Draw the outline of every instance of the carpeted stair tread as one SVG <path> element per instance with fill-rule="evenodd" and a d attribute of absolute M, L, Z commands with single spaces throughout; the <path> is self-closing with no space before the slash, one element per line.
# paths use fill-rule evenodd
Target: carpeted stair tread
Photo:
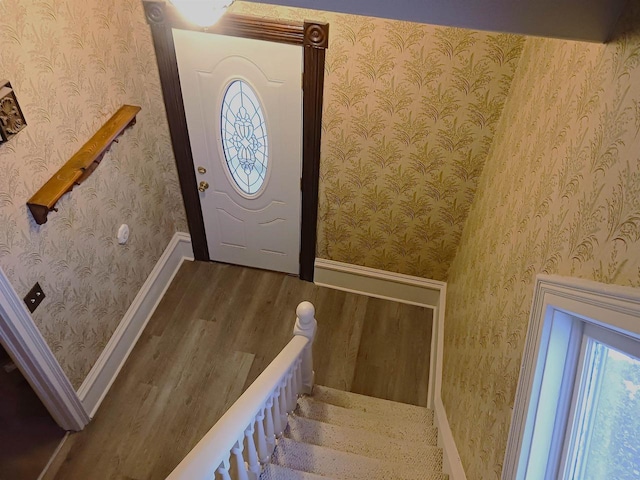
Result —
<path fill-rule="evenodd" d="M 275 464 L 295 470 L 318 474 L 327 477 L 343 480 L 445 480 L 445 475 L 409 464 L 385 461 L 331 449 L 326 447 L 297 442 L 288 438 L 280 438 L 272 458 Z"/>
<path fill-rule="evenodd" d="M 425 431 L 434 424 L 426 418 L 409 421 L 395 416 L 392 409 L 382 414 L 369 413 L 333 405 L 319 401 L 312 397 L 301 397 L 298 402 L 298 407 L 295 413 L 300 416 L 322 422 L 352 428 L 368 430 L 374 433 L 398 439 L 417 441 L 425 437 Z"/>
<path fill-rule="evenodd" d="M 364 430 L 345 427 L 321 422 L 292 414 L 289 418 L 289 425 L 285 433 L 286 437 L 298 442 L 327 447 L 332 449 L 387 461 L 414 464 L 426 469 L 438 470 L 442 468 L 442 449 L 436 446 L 437 440 L 437 430 L 433 427 L 427 427 L 431 431 L 426 431 L 423 439 L 409 441 L 391 438 Z"/>
<path fill-rule="evenodd" d="M 261 473 L 260 480 L 330 480 L 332 478 L 298 470 L 294 470 L 271 463 L 266 465 Z"/>
<path fill-rule="evenodd" d="M 313 398 L 319 401 L 333 405 L 369 413 L 385 415 L 392 411 L 397 418 L 412 422 L 416 421 L 428 424 L 433 424 L 434 412 L 430 409 L 424 407 L 392 401 L 339 390 L 319 385 L 315 385 L 312 394 Z"/>

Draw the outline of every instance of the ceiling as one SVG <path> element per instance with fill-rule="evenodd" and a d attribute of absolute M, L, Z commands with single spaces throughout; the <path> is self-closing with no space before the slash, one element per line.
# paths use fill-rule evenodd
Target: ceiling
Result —
<path fill-rule="evenodd" d="M 321 0 L 257 0 L 263 3 L 331 11 L 418 22 L 500 32 L 505 32 L 597 42 L 603 42 L 608 39 L 624 5 L 627 0 Z"/>

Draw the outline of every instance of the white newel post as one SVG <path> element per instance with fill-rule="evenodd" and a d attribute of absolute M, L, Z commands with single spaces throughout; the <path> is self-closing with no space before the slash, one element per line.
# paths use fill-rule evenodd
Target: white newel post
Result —
<path fill-rule="evenodd" d="M 302 354 L 301 374 L 302 386 L 302 393 L 307 394 L 311 394 L 314 383 L 314 377 L 312 347 L 317 328 L 317 322 L 314 317 L 315 313 L 315 308 L 310 302 L 304 301 L 299 304 L 296 310 L 297 320 L 292 334 L 307 337 L 309 341 Z"/>
<path fill-rule="evenodd" d="M 175 480 L 214 480 L 211 471 L 215 470 L 215 480 L 259 480 L 262 464 L 268 463 L 278 441 L 287 427 L 291 414 L 295 411 L 299 394 L 312 394 L 315 378 L 312 349 L 317 330 L 314 305 L 304 300 L 297 307 L 293 338 L 252 384 L 173 471 L 168 479 Z"/>

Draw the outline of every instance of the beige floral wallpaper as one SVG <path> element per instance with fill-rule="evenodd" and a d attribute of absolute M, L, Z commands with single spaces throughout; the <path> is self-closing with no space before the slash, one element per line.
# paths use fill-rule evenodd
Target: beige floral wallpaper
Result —
<path fill-rule="evenodd" d="M 1 0 L 0 11 L 0 76 L 11 81 L 29 125 L 7 144 L 0 145 L 0 265 L 22 297 L 37 280 L 48 296 L 32 316 L 75 388 L 79 387 L 174 233 L 186 227 L 150 35 L 139 0 Z M 27 210 L 25 202 L 124 102 L 143 107 L 136 125 L 124 134 L 91 177 L 59 202 L 59 213 L 50 213 L 48 223 L 38 227 Z M 119 246 L 115 237 L 118 226 L 126 222 L 132 231 L 128 244 Z"/>
<path fill-rule="evenodd" d="M 443 395 L 453 433 L 469 480 L 500 478 L 529 316 L 536 273 L 556 274 L 640 287 L 640 3 L 629 2 L 635 10 L 626 12 L 618 37 L 608 45 L 541 39 L 528 39 L 504 109 L 449 278 L 445 337 Z"/>
<path fill-rule="evenodd" d="M 186 228 L 148 28 L 139 0 L 3 0 L 0 4 L 0 72 L 13 83 L 29 126 L 8 144 L 0 146 L 0 264 L 21 296 L 38 280 L 48 296 L 33 317 L 75 387 L 79 386 L 109 339 L 120 319 L 173 233 Z M 369 18 L 237 2 L 235 11 L 297 19 L 311 18 L 331 22 L 331 46 L 327 59 L 318 256 L 322 257 L 445 280 L 523 44 L 523 38 Z M 70 157 L 123 102 L 143 106 L 136 126 L 127 132 L 90 179 L 62 200 L 46 225 L 36 226 L 25 207 L 26 200 Z M 131 225 L 131 237 L 127 246 L 118 246 L 114 232 L 123 221 Z"/>
<path fill-rule="evenodd" d="M 330 22 L 330 46 L 327 54 L 321 164 L 318 257 L 445 281 L 477 184 L 524 42 L 523 37 L 425 25 L 357 16 L 238 2 L 232 7 L 235 12 L 299 20 L 309 19 Z"/>

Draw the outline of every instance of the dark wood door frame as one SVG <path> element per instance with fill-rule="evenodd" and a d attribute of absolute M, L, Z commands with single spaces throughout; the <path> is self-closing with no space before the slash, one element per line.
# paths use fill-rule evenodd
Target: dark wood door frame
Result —
<path fill-rule="evenodd" d="M 317 233 L 319 171 L 325 56 L 328 45 L 329 26 L 325 23 L 315 22 L 289 22 L 232 14 L 226 14 L 216 25 L 206 28 L 198 27 L 185 20 L 172 5 L 161 1 L 143 0 L 145 14 L 151 30 L 159 71 L 168 122 L 195 258 L 206 261 L 210 259 L 208 250 L 204 223 L 193 165 L 193 160 L 183 101 L 172 29 L 184 29 L 303 46 L 303 118 L 302 199 L 300 253 L 300 278 L 309 281 L 313 280 Z"/>

